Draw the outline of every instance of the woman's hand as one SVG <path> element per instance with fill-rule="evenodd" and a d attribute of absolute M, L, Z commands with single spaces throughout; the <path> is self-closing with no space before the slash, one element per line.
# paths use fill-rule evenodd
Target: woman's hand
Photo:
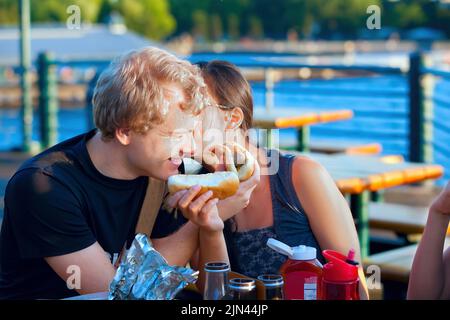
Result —
<path fill-rule="evenodd" d="M 437 213 L 442 215 L 445 217 L 450 217 L 450 182 L 448 182 L 446 186 L 439 195 L 433 202 L 430 208 L 430 212 L 433 213 Z"/>
<path fill-rule="evenodd" d="M 204 230 L 209 232 L 222 231 L 224 227 L 224 223 L 220 217 L 217 206 L 219 200 L 217 198 L 211 199 L 213 192 L 209 191 L 194 199 L 201 189 L 201 186 L 194 186 L 187 190 L 181 190 L 168 197 L 166 204 L 173 208 L 177 207 L 182 212 L 183 216 Z"/>
<path fill-rule="evenodd" d="M 237 191 L 234 195 L 225 199 L 219 201 L 217 205 L 219 212 L 221 218 L 225 221 L 232 217 L 242 210 L 247 207 L 250 201 L 251 194 L 258 184 L 260 180 L 260 169 L 259 165 L 257 161 L 255 161 L 255 166 L 253 174 L 248 180 L 241 182 Z"/>

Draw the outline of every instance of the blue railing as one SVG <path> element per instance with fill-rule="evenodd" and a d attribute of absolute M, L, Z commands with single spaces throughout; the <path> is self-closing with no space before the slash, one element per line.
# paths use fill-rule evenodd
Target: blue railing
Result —
<path fill-rule="evenodd" d="M 450 154 L 450 148 L 445 141 L 433 141 L 429 128 L 445 134 L 450 132 L 450 126 L 445 119 L 449 119 L 450 111 L 450 101 L 445 95 L 437 96 L 424 94 L 431 89 L 421 83 L 425 75 L 430 75 L 446 80 L 450 79 L 450 72 L 433 68 L 426 67 L 421 54 L 412 54 L 410 58 L 410 69 L 406 70 L 396 67 L 365 65 L 348 65 L 295 63 L 291 61 L 272 59 L 267 55 L 260 55 L 255 59 L 241 59 L 238 54 L 223 57 L 241 67 L 251 69 L 264 69 L 264 81 L 252 83 L 254 91 L 256 104 L 264 105 L 268 109 L 278 106 L 285 96 L 291 99 L 302 99 L 302 104 L 307 106 L 307 101 L 316 101 L 330 95 L 334 95 L 342 104 L 337 103 L 335 107 L 344 108 L 350 108 L 354 98 L 360 99 L 359 103 L 364 103 L 363 98 L 367 97 L 367 105 L 360 105 L 354 116 L 359 117 L 363 123 L 376 111 L 378 115 L 384 115 L 384 121 L 389 123 L 386 134 L 379 132 L 378 136 L 399 138 L 404 139 L 407 150 L 406 154 L 411 161 L 433 161 L 433 151 L 441 156 Z M 384 76 L 386 81 L 392 81 L 397 87 L 382 90 L 373 87 L 357 88 L 357 81 L 354 87 L 338 88 L 328 87 L 323 81 L 319 84 L 313 80 L 306 82 L 276 82 L 273 76 L 274 71 L 278 69 L 302 69 L 304 68 L 315 70 L 320 69 L 328 69 L 336 71 L 363 72 Z M 54 65 L 62 66 L 79 67 L 94 66 L 101 69 L 110 64 L 110 59 L 69 60 L 61 59 L 50 59 L 46 65 L 41 65 L 38 74 L 42 75 L 44 69 Z M 378 130 L 369 126 L 365 127 L 345 128 L 339 123 L 313 128 L 324 135 L 333 135 L 337 132 L 353 132 L 362 134 Z M 208 58 L 207 54 L 201 54 L 190 58 L 191 63 Z M 427 117 L 427 113 L 432 112 L 433 105 L 437 116 L 433 120 Z M 44 123 L 41 129 L 43 136 L 45 130 L 50 130 Z M 42 101 L 40 108 L 45 110 L 47 101 Z M 325 104 L 326 108 L 334 107 Z M 49 145 L 55 141 L 47 141 Z M 301 92 L 294 90 L 301 88 Z"/>

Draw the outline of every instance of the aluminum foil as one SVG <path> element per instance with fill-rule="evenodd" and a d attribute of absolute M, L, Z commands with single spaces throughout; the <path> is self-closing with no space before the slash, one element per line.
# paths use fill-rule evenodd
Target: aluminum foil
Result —
<path fill-rule="evenodd" d="M 130 248 L 122 258 L 118 269 L 113 280 L 110 285 L 109 300 L 173 300 L 177 293 L 190 283 L 194 283 L 198 277 L 198 272 L 188 268 L 174 266 L 170 266 L 161 254 L 152 247 L 151 243 L 145 234 L 137 234 Z"/>

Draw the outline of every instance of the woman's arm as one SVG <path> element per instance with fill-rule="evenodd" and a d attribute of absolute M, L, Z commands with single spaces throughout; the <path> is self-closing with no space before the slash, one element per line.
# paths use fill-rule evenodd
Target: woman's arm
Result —
<path fill-rule="evenodd" d="M 436 199 L 430 207 L 427 223 L 421 240 L 414 258 L 413 265 L 410 274 L 407 299 L 431 299 L 450 298 L 450 249 L 443 255 L 444 244 L 450 217 L 450 182 L 440 195 Z"/>
<path fill-rule="evenodd" d="M 354 249 L 357 261 L 361 262 L 360 250 L 358 238 L 350 208 L 331 177 L 325 169 L 318 163 L 308 158 L 299 156 L 294 160 L 292 174 L 292 179 L 295 190 L 300 201 L 308 217 L 311 228 L 321 248 L 334 250 L 346 255 L 350 249 Z M 361 265 L 359 272 L 360 278 L 360 295 L 361 299 L 369 299 L 364 272 Z"/>

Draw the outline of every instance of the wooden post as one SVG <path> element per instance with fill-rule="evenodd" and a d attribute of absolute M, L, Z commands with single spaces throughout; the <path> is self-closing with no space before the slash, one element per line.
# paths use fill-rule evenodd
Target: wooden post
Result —
<path fill-rule="evenodd" d="M 53 55 L 47 52 L 39 54 L 38 61 L 38 69 L 39 79 L 38 81 L 40 94 L 39 99 L 40 130 L 41 144 L 41 148 L 48 148 L 57 143 L 57 131 L 58 127 L 57 114 L 58 110 L 57 91 L 57 81 L 56 66 L 53 62 Z"/>
<path fill-rule="evenodd" d="M 370 191 L 364 191 L 358 194 L 352 194 L 350 197 L 350 205 L 353 216 L 358 234 L 359 242 L 360 242 L 361 258 L 363 259 L 369 256 L 370 252 L 370 246 L 369 223 L 369 216 L 368 207 L 370 200 Z"/>
<path fill-rule="evenodd" d="M 309 147 L 310 135 L 310 130 L 309 126 L 303 126 L 297 128 L 297 151 L 304 152 L 308 152 L 310 151 Z"/>
<path fill-rule="evenodd" d="M 415 52 L 410 55 L 409 86 L 409 101 L 410 113 L 409 118 L 410 122 L 409 129 L 409 159 L 413 162 L 424 162 L 429 163 L 433 161 L 432 148 L 432 122 L 430 118 L 432 115 L 432 103 L 426 102 L 425 99 L 425 89 L 422 82 L 423 78 L 422 70 L 424 66 L 424 58 L 421 52 Z"/>
<path fill-rule="evenodd" d="M 264 70 L 265 80 L 265 103 L 266 111 L 269 112 L 273 109 L 274 103 L 274 80 L 273 69 L 271 68 L 267 68 Z"/>
<path fill-rule="evenodd" d="M 31 70 L 30 35 L 30 5 L 29 0 L 20 0 L 19 5 L 20 36 L 20 63 L 21 67 L 20 71 L 21 75 L 21 89 L 22 93 L 21 100 L 22 134 L 23 136 L 22 145 L 22 149 L 24 152 L 28 152 L 32 151 L 32 134 L 33 110 L 31 92 L 32 85 L 31 80 Z"/>

